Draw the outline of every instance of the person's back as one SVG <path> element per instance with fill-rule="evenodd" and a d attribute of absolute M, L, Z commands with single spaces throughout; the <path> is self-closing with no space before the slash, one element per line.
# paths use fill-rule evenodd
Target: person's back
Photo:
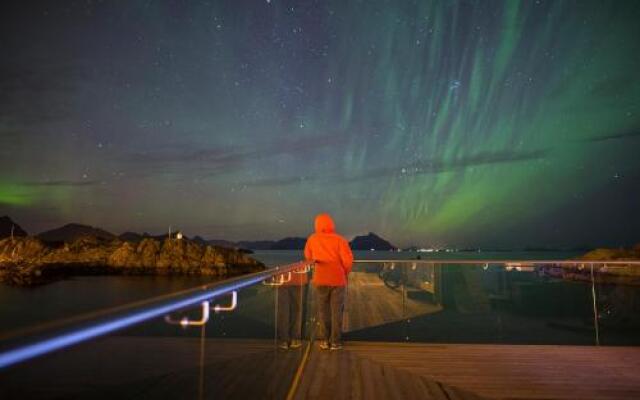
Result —
<path fill-rule="evenodd" d="M 341 349 L 342 314 L 344 306 L 345 290 L 348 274 L 350 273 L 353 261 L 353 256 L 348 243 L 343 237 L 335 233 L 335 226 L 329 214 L 319 214 L 315 220 L 315 233 L 311 234 L 306 243 L 304 253 L 306 259 L 315 261 L 315 268 L 312 282 L 316 289 L 316 295 L 318 307 L 318 318 L 321 330 L 319 335 L 322 340 L 321 348 Z"/>
<path fill-rule="evenodd" d="M 314 286 L 346 286 L 346 277 L 351 270 L 353 260 L 353 256 L 348 243 L 343 237 L 335 233 L 335 226 L 333 221 L 328 214 L 319 214 L 315 220 L 315 231 L 307 240 L 304 251 L 306 259 L 316 261 L 315 270 L 313 280 Z"/>

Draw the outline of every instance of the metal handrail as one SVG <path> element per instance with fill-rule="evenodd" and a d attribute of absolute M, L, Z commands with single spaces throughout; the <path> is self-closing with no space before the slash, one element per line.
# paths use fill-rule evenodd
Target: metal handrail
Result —
<path fill-rule="evenodd" d="M 201 304 L 202 306 L 202 317 L 198 320 L 192 320 L 185 316 L 181 319 L 177 320 L 173 318 L 168 313 L 165 317 L 165 322 L 172 325 L 179 325 L 183 327 L 192 326 L 202 326 L 206 324 L 209 320 L 210 316 L 210 309 L 211 309 L 209 301 L 206 301 Z M 215 313 L 222 312 L 226 312 L 235 310 L 237 306 L 237 291 L 232 291 L 231 293 L 232 297 L 231 304 L 227 306 L 215 305 L 213 309 Z"/>
<path fill-rule="evenodd" d="M 218 304 L 217 303 L 214 307 L 214 312 L 218 313 L 219 312 L 227 312 L 235 310 L 237 306 L 237 291 L 233 291 L 232 294 L 231 292 L 232 296 L 231 304 L 227 306 L 222 306 Z"/>
<path fill-rule="evenodd" d="M 165 322 L 172 325 L 179 325 L 183 327 L 192 326 L 203 326 L 208 322 L 210 314 L 210 305 L 209 301 L 204 301 L 206 302 L 202 302 L 202 317 L 198 320 L 192 320 L 187 317 L 186 316 L 178 320 L 174 319 L 168 314 L 165 317 Z"/>
<path fill-rule="evenodd" d="M 41 329 L 22 330 L 3 336 L 4 341 L 16 338 L 18 334 L 22 337 L 37 334 L 40 339 L 26 340 L 26 344 L 0 352 L 0 370 L 36 357 L 112 333 L 179 310 L 201 305 L 212 300 L 277 276 L 289 275 L 297 271 L 304 271 L 315 264 L 309 260 L 276 267 L 271 269 L 201 286 L 186 290 L 76 317 L 66 320 L 59 324 L 49 324 Z M 413 265 L 474 265 L 479 266 L 517 264 L 532 266 L 537 265 L 571 266 L 622 265 L 640 267 L 640 260 L 529 260 L 513 259 L 509 260 L 455 259 L 399 259 L 363 260 L 354 260 L 356 264 L 409 263 Z"/>
<path fill-rule="evenodd" d="M 200 306 L 204 303 L 239 290 L 256 284 L 271 277 L 284 274 L 303 268 L 314 263 L 305 261 L 275 267 L 267 270 L 201 286 L 195 288 L 134 303 L 74 318 L 69 324 L 55 325 L 55 332 L 45 332 L 39 329 L 30 330 L 29 334 L 38 334 L 40 338 L 29 341 L 25 344 L 0 352 L 0 370 L 42 355 L 65 348 L 127 328 L 158 317 L 162 317 L 172 312 L 196 306 Z M 52 328 L 50 324 L 47 328 Z"/>
<path fill-rule="evenodd" d="M 281 286 L 291 281 L 292 279 L 292 271 L 275 276 L 271 277 L 271 281 L 267 280 L 263 280 L 262 284 L 266 286 Z"/>

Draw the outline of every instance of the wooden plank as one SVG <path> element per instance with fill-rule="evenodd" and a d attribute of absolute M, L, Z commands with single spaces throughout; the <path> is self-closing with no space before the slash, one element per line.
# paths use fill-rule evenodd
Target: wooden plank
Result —
<path fill-rule="evenodd" d="M 200 340 L 196 338 L 140 337 L 111 337 L 86 345 L 77 347 L 65 352 L 56 353 L 0 374 L 0 398 L 20 398 L 39 399 L 62 398 L 126 398 L 147 399 L 170 398 L 197 398 L 200 385 Z M 284 398 L 291 384 L 291 380 L 300 361 L 300 351 L 279 352 L 274 349 L 272 340 L 206 339 L 204 351 L 204 388 L 205 398 L 223 397 L 228 398 Z"/>
<path fill-rule="evenodd" d="M 574 399 L 595 400 L 640 399 L 640 348 L 622 347 L 487 345 L 347 342 L 343 351 L 320 351 L 314 346 L 296 394 L 296 399 L 422 399 L 475 400 L 483 398 L 528 399 Z M 195 397 L 199 386 L 200 340 L 195 338 L 137 337 L 112 337 L 34 361 L 29 367 L 6 370 L 0 377 L 0 398 L 49 398 L 56 397 L 127 398 L 148 398 Z M 272 340 L 207 339 L 204 356 L 205 397 L 246 398 L 284 398 L 301 358 L 300 351 L 274 351 Z"/>
<path fill-rule="evenodd" d="M 397 368 L 393 365 L 386 363 L 381 363 L 369 357 L 363 357 L 357 352 L 352 352 L 348 350 L 338 351 L 320 351 L 316 347 L 313 351 L 296 395 L 295 399 L 324 399 L 328 398 L 339 399 L 430 399 L 441 400 L 462 399 L 466 400 L 479 398 L 478 396 L 466 394 L 453 388 L 445 389 L 441 383 L 424 378 L 409 371 Z"/>
<path fill-rule="evenodd" d="M 438 382 L 444 385 L 448 398 L 467 398 L 472 394 L 493 398 L 557 398 L 610 399 L 640 398 L 640 375 L 636 371 L 640 370 L 640 348 L 604 348 L 573 346 L 519 346 L 497 345 L 431 345 L 396 343 L 374 343 L 352 342 L 345 349 L 361 357 L 424 377 L 433 395 L 440 395 L 431 382 Z"/>
<path fill-rule="evenodd" d="M 345 312 L 344 331 L 348 332 L 385 324 L 441 311 L 442 307 L 440 305 L 417 301 L 406 297 L 400 289 L 395 290 L 386 286 L 376 273 L 352 272 L 349 276 L 349 284 Z"/>

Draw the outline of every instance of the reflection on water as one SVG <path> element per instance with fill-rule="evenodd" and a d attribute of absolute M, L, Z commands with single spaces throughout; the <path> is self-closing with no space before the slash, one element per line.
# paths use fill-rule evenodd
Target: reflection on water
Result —
<path fill-rule="evenodd" d="M 0 337 L 8 332 L 46 322 L 67 318 L 81 314 L 125 304 L 197 286 L 201 284 L 211 282 L 211 277 L 177 276 L 87 276 L 70 278 L 31 288 L 14 287 L 0 284 Z M 267 265 L 272 266 L 300 260 L 300 252 L 279 252 L 273 251 L 255 256 Z"/>
<path fill-rule="evenodd" d="M 596 292 L 596 310 L 601 344 L 640 344 L 640 302 L 638 281 L 635 277 L 612 274 L 612 268 L 595 271 L 595 283 L 592 288 L 589 269 L 572 271 L 551 266 L 542 267 L 486 265 L 475 266 L 429 265 L 407 262 L 394 264 L 388 263 L 357 264 L 350 276 L 344 318 L 345 340 L 360 340 L 489 343 L 572 344 L 595 344 L 595 325 L 592 290 Z M 30 289 L 0 286 L 0 335 L 21 328 L 173 292 L 211 281 L 207 278 L 191 277 L 137 277 L 125 276 L 109 277 L 100 276 L 73 278 Z M 240 307 L 230 315 L 215 315 L 206 333 L 207 337 L 272 337 L 277 325 L 274 304 L 284 305 L 286 288 L 282 288 L 280 299 L 277 288 L 259 285 L 241 290 L 239 294 Z M 301 251 L 265 251 L 254 253 L 255 257 L 270 267 L 300 260 Z M 575 255 L 546 253 L 481 253 L 488 259 L 561 259 Z M 356 259 L 415 259 L 418 254 L 407 252 L 356 252 Z M 132 330 L 130 334 L 166 334 L 182 328 L 167 325 L 158 321 Z M 478 258 L 479 253 L 435 254 L 448 259 Z M 305 295 L 312 307 L 314 295 L 312 288 Z M 289 301 L 287 311 L 298 314 L 299 310 Z M 285 324 L 285 315 L 280 313 L 280 330 Z M 310 308 L 305 313 L 312 318 L 314 309 Z M 199 334 L 189 331 L 188 336 Z M 281 338 L 287 340 L 282 331 Z"/>
<path fill-rule="evenodd" d="M 418 265 L 410 263 L 359 264 L 350 278 L 347 328 L 350 340 L 379 340 L 456 343 L 588 344 L 640 345 L 640 290 L 635 277 L 618 278 L 614 286 L 595 269 L 593 288 L 590 281 L 549 275 L 544 267 L 513 267 L 501 265 Z M 599 330 L 597 338 L 592 290 L 596 293 L 597 321 Z"/>
<path fill-rule="evenodd" d="M 343 321 L 344 340 L 443 343 L 562 344 L 593 346 L 597 341 L 604 345 L 640 345 L 640 288 L 631 274 L 612 282 L 612 269 L 595 269 L 593 282 L 590 269 L 568 271 L 554 266 L 508 265 L 420 265 L 406 253 L 357 253 L 356 258 L 389 259 L 403 257 L 407 262 L 357 263 L 349 277 Z M 108 336 L 22 364 L 0 375 L 0 398 L 197 398 L 284 398 L 317 327 L 313 287 L 308 284 L 308 274 L 288 274 L 239 290 L 237 309 L 231 312 L 212 313 L 207 325 L 185 329 L 158 318 Z M 32 289 L 1 287 L 0 292 L 0 319 L 3 331 L 156 296 L 200 285 L 204 279 L 189 277 L 117 277 L 77 277 Z M 299 259 L 299 252 L 263 252 L 255 255 L 269 265 L 285 264 Z M 203 310 L 197 307 L 172 313 L 172 318 L 178 320 L 185 316 L 197 321 Z M 212 305 L 230 303 L 226 297 L 214 299 Z M 596 295 L 596 319 L 594 315 L 593 291 Z M 547 252 L 540 258 L 550 258 Z"/>
<path fill-rule="evenodd" d="M 182 277 L 156 276 L 89 276 L 71 278 L 32 288 L 23 288 L 0 285 L 0 334 L 32 325 L 70 317 L 80 314 L 125 304 L 193 287 L 210 280 L 192 276 Z"/>

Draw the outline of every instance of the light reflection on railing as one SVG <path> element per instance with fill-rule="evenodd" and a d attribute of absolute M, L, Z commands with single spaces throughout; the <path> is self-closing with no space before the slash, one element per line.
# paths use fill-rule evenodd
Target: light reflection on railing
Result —
<path fill-rule="evenodd" d="M 137 303 L 130 307 L 118 307 L 116 312 L 110 313 L 99 312 L 101 319 L 92 321 L 90 317 L 77 319 L 85 322 L 81 328 L 71 327 L 65 331 L 55 334 L 51 334 L 47 339 L 35 341 L 0 353 L 0 369 L 6 368 L 18 363 L 92 339 L 112 333 L 170 313 L 206 303 L 214 299 L 244 288 L 248 287 L 275 276 L 290 275 L 292 271 L 307 267 L 308 262 L 301 262 L 278 267 L 228 280 L 198 287 L 191 290 L 181 291 L 178 296 L 167 295 Z M 208 319 L 208 305 L 206 315 L 200 320 L 206 319 L 203 323 L 195 325 L 204 325 Z M 183 319 L 177 323 L 184 326 L 191 325 Z"/>
<path fill-rule="evenodd" d="M 236 278 L 144 301 L 102 312 L 93 313 L 73 319 L 68 330 L 54 335 L 50 335 L 48 339 L 40 340 L 0 353 L 0 369 L 28 360 L 32 358 L 114 332 L 180 310 L 196 306 L 203 306 L 203 315 L 201 319 L 193 321 L 187 319 L 169 320 L 183 326 L 190 325 L 203 325 L 208 321 L 209 301 L 261 282 L 270 286 L 280 286 L 290 281 L 293 273 L 306 273 L 310 271 L 312 262 L 302 261 L 297 263 L 278 267 L 265 271 Z M 596 344 L 600 344 L 598 307 L 596 293 L 594 271 L 595 267 L 605 268 L 640 267 L 640 261 L 636 260 L 525 260 L 429 259 L 382 259 L 378 260 L 355 260 L 354 264 L 388 264 L 391 270 L 404 265 L 412 271 L 428 267 L 452 265 L 465 266 L 478 266 L 486 270 L 492 265 L 501 266 L 508 270 L 525 272 L 540 266 L 564 268 L 576 268 L 590 273 L 594 325 L 596 336 Z M 435 292 L 435 273 L 432 269 L 430 274 L 422 282 L 424 290 Z M 230 307 L 216 306 L 213 311 L 232 310 L 237 303 L 233 301 Z M 71 326 L 79 322 L 83 322 L 81 328 Z M 404 283 L 401 283 L 404 292 Z"/>
<path fill-rule="evenodd" d="M 354 264 L 369 265 L 382 265 L 382 270 L 394 271 L 404 268 L 400 273 L 400 278 L 391 279 L 387 282 L 387 276 L 381 276 L 386 285 L 393 289 L 401 288 L 404 308 L 405 287 L 408 283 L 407 276 L 407 271 L 416 271 L 418 266 L 422 269 L 429 268 L 430 277 L 420 282 L 421 289 L 435 294 L 435 271 L 432 267 L 454 266 L 473 267 L 479 266 L 486 272 L 490 266 L 499 266 L 507 272 L 535 272 L 539 270 L 544 272 L 544 268 L 556 268 L 564 270 L 578 270 L 582 275 L 572 277 L 581 277 L 583 281 L 588 281 L 590 285 L 591 304 L 594 328 L 594 339 L 595 345 L 600 345 L 600 319 L 596 289 L 596 279 L 594 269 L 598 266 L 598 272 L 606 274 L 612 274 L 623 271 L 625 267 L 635 271 L 640 271 L 640 260 L 584 260 L 580 259 L 560 260 L 541 260 L 499 259 L 484 260 L 472 259 L 361 259 L 354 260 Z M 640 278 L 640 273 L 633 272 L 630 276 Z"/>

